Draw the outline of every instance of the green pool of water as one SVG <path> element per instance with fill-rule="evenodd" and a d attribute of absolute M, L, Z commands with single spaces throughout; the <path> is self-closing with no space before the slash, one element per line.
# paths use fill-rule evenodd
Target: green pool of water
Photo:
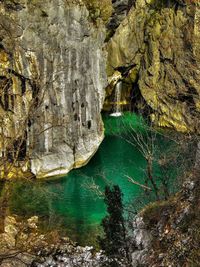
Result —
<path fill-rule="evenodd" d="M 132 126 L 137 131 L 145 131 L 145 124 L 140 117 L 128 112 L 119 118 L 104 116 L 105 128 L 105 138 L 96 154 L 91 160 L 88 165 L 77 170 L 73 170 L 69 174 L 62 178 L 45 182 L 33 182 L 29 183 L 22 181 L 15 183 L 12 192 L 12 197 L 10 203 L 10 209 L 12 212 L 22 216 L 27 216 L 37 215 L 44 219 L 45 222 L 44 227 L 49 229 L 58 228 L 64 229 L 71 238 L 83 245 L 94 242 L 92 241 L 98 231 L 100 223 L 105 214 L 105 206 L 102 197 L 105 185 L 110 184 L 115 184 L 119 185 L 124 195 L 124 203 L 128 202 L 139 196 L 143 190 L 137 185 L 131 184 L 126 177 L 127 175 L 132 177 L 140 183 L 144 183 L 144 170 L 147 163 L 137 147 L 131 145 L 126 140 L 129 131 Z M 155 141 L 161 143 L 165 146 L 169 142 L 159 138 Z M 154 173 L 159 173 L 159 168 L 155 165 Z"/>

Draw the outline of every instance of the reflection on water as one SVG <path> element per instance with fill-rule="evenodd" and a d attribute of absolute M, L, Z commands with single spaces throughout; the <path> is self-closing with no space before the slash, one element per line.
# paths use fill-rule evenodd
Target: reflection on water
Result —
<path fill-rule="evenodd" d="M 89 242 L 93 242 L 88 240 L 95 238 L 95 234 L 99 228 L 100 221 L 105 215 L 105 206 L 103 202 L 102 195 L 106 184 L 118 184 L 122 190 L 124 197 L 124 201 L 127 202 L 139 196 L 142 190 L 139 186 L 128 183 L 126 175 L 132 176 L 136 180 L 143 184 L 144 180 L 144 171 L 146 163 L 142 155 L 136 147 L 130 145 L 122 138 L 115 133 L 126 131 L 124 126 L 128 127 L 130 121 L 136 126 L 138 118 L 134 115 L 128 114 L 123 117 L 123 124 L 119 124 L 119 118 L 105 117 L 106 136 L 99 149 L 88 165 L 78 170 L 74 170 L 64 177 L 59 179 L 45 182 L 17 182 L 13 188 L 12 197 L 10 204 L 10 210 L 18 215 L 27 216 L 37 215 L 45 219 L 44 227 L 49 229 L 54 228 L 63 228 L 71 238 L 78 241 L 83 245 Z"/>

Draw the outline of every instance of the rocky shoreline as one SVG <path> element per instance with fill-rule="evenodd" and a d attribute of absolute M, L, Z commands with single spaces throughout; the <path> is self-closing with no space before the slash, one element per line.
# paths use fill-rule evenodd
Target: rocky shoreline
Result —
<path fill-rule="evenodd" d="M 129 244 L 131 256 L 131 267 L 137 267 L 142 266 L 146 267 L 169 266 L 174 267 L 181 266 L 184 261 L 190 266 L 199 266 L 197 265 L 189 265 L 200 261 L 198 260 L 199 247 L 199 213 L 199 191 L 200 185 L 198 177 L 198 170 L 196 169 L 185 182 L 181 191 L 166 201 L 153 202 L 144 208 L 134 220 L 131 227 L 131 232 L 129 240 Z M 62 236 L 56 231 L 50 231 L 45 233 L 39 229 L 38 217 L 34 216 L 28 219 L 21 219 L 16 216 L 7 216 L 4 221 L 4 231 L 0 235 L 0 267 L 24 267 L 28 266 L 37 267 L 92 267 L 109 266 L 110 260 L 104 255 L 103 251 L 96 251 L 94 247 L 90 246 L 82 247 L 68 238 Z M 123 262 L 118 266 L 128 267 Z"/>
<path fill-rule="evenodd" d="M 96 252 L 94 248 L 91 246 L 82 247 L 73 242 L 68 238 L 59 236 L 58 232 L 55 231 L 47 233 L 41 233 L 38 227 L 38 217 L 34 216 L 26 220 L 22 221 L 16 216 L 6 216 L 4 223 L 4 232 L 0 234 L 0 267 L 13 267 L 36 266 L 40 267 L 53 266 L 61 267 L 68 266 L 82 266 L 93 267 L 98 266 L 107 258 L 103 255 L 102 251 Z"/>

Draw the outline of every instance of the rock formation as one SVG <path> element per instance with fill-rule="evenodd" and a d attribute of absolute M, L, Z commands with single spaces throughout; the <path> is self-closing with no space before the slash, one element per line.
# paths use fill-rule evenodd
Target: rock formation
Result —
<path fill-rule="evenodd" d="M 104 26 L 99 22 L 97 26 L 90 22 L 89 13 L 86 8 L 81 2 L 74 1 L 21 1 L 0 1 L 1 27 L 0 35 L 1 39 L 0 56 L 1 61 L 0 78 L 2 94 L 0 100 L 1 117 L 7 131 L 6 138 L 22 136 L 26 139 L 26 152 L 30 161 L 31 171 L 38 177 L 45 177 L 67 173 L 70 169 L 79 167 L 85 164 L 96 151 L 103 138 L 103 125 L 100 114 L 104 99 L 104 91 L 107 81 L 105 70 L 105 57 L 102 48 L 105 37 Z"/>
<path fill-rule="evenodd" d="M 99 267 L 104 262 L 106 262 L 107 258 L 102 252 L 95 252 L 95 249 L 91 246 L 82 247 L 73 242 L 66 237 L 61 236 L 57 231 L 46 231 L 45 233 L 41 234 L 38 224 L 39 224 L 37 216 L 32 217 L 27 220 L 23 220 L 16 216 L 7 216 L 5 219 L 5 227 L 3 233 L 0 233 L 0 267 L 13 266 L 17 267 L 36 266 L 50 266 L 54 267 L 63 266 L 73 267 L 77 266 L 88 267 Z"/>
<path fill-rule="evenodd" d="M 198 131 L 200 110 L 200 53 L 199 49 L 200 45 L 200 6 L 197 1 L 154 1 L 136 0 L 132 8 L 124 20 L 117 29 L 114 35 L 108 43 L 107 47 L 108 55 L 108 65 L 107 72 L 111 81 L 116 72 L 120 71 L 126 84 L 129 83 L 133 91 L 133 97 L 138 92 L 138 88 L 145 102 L 151 109 L 151 118 L 157 125 L 165 127 L 172 127 L 180 131 Z"/>
<path fill-rule="evenodd" d="M 133 236 L 135 240 L 136 248 L 132 255 L 133 259 L 133 267 L 146 266 L 170 266 L 174 267 L 179 266 L 199 266 L 199 226 L 200 222 L 199 209 L 199 193 L 200 191 L 199 174 L 197 170 L 184 182 L 182 190 L 167 201 L 152 203 L 141 212 L 139 217 L 134 224 L 135 231 Z"/>

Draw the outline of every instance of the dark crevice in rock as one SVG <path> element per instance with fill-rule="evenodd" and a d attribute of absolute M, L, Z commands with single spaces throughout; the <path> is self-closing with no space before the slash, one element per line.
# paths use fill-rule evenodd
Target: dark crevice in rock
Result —
<path fill-rule="evenodd" d="M 9 102 L 10 97 L 11 99 L 11 94 L 10 89 L 12 85 L 12 79 L 8 79 L 8 78 L 4 76 L 0 76 L 0 87 L 2 90 L 1 89 L 0 100 L 0 104 L 2 108 L 6 111 L 12 111 L 13 107 L 13 97 L 10 104 Z"/>
<path fill-rule="evenodd" d="M 3 40 L 4 39 L 0 38 L 0 48 L 1 50 L 5 50 L 3 44 L 1 43 Z"/>
<path fill-rule="evenodd" d="M 26 91 L 26 80 L 22 75 L 21 77 L 21 84 L 22 96 Z"/>
<path fill-rule="evenodd" d="M 175 10 L 176 13 L 178 9 L 181 4 L 178 2 L 176 1 L 178 0 L 153 0 L 155 1 L 151 1 L 153 2 L 149 4 L 150 8 L 156 10 L 154 11 L 159 11 L 165 8 L 170 8 Z"/>
<path fill-rule="evenodd" d="M 76 114 L 74 114 L 74 120 L 77 121 L 78 119 L 78 115 Z"/>
<path fill-rule="evenodd" d="M 4 0 L 0 0 L 0 3 L 4 3 L 6 8 L 14 11 L 19 11 L 25 8 L 26 7 L 21 4 L 16 2 L 17 1 Z"/>
<path fill-rule="evenodd" d="M 39 103 L 39 97 L 38 99 L 40 89 L 38 85 L 37 86 L 36 82 L 29 79 L 28 80 L 28 81 L 32 89 L 33 97 L 34 100 L 35 98 L 35 107 L 37 107 Z M 40 100 L 43 101 L 43 99 Z"/>
<path fill-rule="evenodd" d="M 134 82 L 132 86 L 131 97 L 131 110 L 137 113 L 141 114 L 148 119 L 149 119 L 149 116 L 154 113 L 154 111 L 148 104 L 142 95 L 138 82 L 139 80 L 139 74 L 135 83 Z"/>
<path fill-rule="evenodd" d="M 108 31 L 108 33 L 105 42 L 107 42 L 114 34 L 116 30 L 120 24 L 126 16 L 128 12 L 134 4 L 135 2 L 135 0 L 113 0 L 112 2 L 113 8 L 113 12 L 111 17 L 109 21 L 106 26 Z"/>
<path fill-rule="evenodd" d="M 87 123 L 88 127 L 88 129 L 91 129 L 92 123 L 90 119 Z"/>
<path fill-rule="evenodd" d="M 132 64 L 128 66 L 121 66 L 115 69 L 115 70 L 119 71 L 122 75 L 124 77 L 126 77 L 131 69 L 137 65 L 134 64 Z"/>
<path fill-rule="evenodd" d="M 41 16 L 44 17 L 48 17 L 48 14 L 43 10 L 40 12 L 42 13 Z"/>
<path fill-rule="evenodd" d="M 26 81 L 28 81 L 31 79 L 26 78 L 15 71 L 11 69 L 8 69 L 8 73 L 12 74 L 16 77 L 20 79 L 21 83 L 21 88 L 22 96 L 26 91 Z"/>

